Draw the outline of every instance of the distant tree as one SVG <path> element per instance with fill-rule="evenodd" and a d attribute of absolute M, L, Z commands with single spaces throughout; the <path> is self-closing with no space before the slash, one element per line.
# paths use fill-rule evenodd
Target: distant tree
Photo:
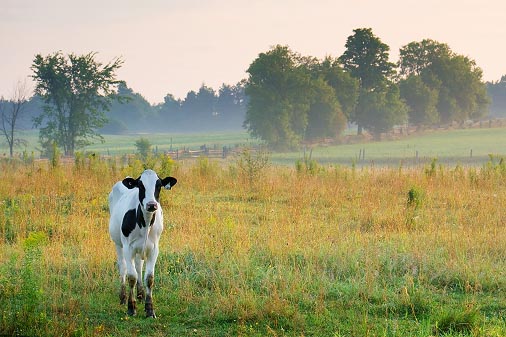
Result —
<path fill-rule="evenodd" d="M 118 82 L 117 92 L 114 96 L 116 99 L 112 103 L 106 115 L 109 121 L 101 131 L 109 133 L 123 133 L 129 131 L 150 131 L 149 129 L 154 124 L 157 126 L 153 121 L 155 118 L 152 107 L 148 101 L 140 94 L 135 92 L 123 81 Z"/>
<path fill-rule="evenodd" d="M 252 62 L 247 71 L 249 75 L 245 90 L 248 100 L 246 115 L 244 125 L 252 135 L 264 140 L 274 149 L 288 149 L 297 147 L 303 139 L 308 123 L 308 113 L 311 101 L 310 97 L 311 91 L 311 76 L 299 55 L 293 52 L 286 46 L 277 45 L 267 52 L 261 54 Z"/>
<path fill-rule="evenodd" d="M 190 120 L 190 123 L 201 128 L 205 124 L 197 124 L 200 123 L 205 123 L 211 121 L 214 111 L 215 113 L 216 94 L 213 89 L 209 87 L 204 84 L 203 83 L 198 92 L 192 91 L 189 92 L 181 104 L 181 108 L 185 119 Z"/>
<path fill-rule="evenodd" d="M 25 108 L 29 100 L 29 90 L 26 81 L 23 82 L 19 81 L 15 86 L 12 98 L 8 102 L 1 99 L 0 110 L 0 115 L 1 131 L 5 138 L 9 147 L 9 152 L 11 159 L 13 156 L 13 151 L 14 147 L 26 144 L 26 140 L 17 137 L 17 124 L 21 118 L 25 111 Z"/>
<path fill-rule="evenodd" d="M 503 75 L 499 81 L 493 82 L 486 82 L 487 87 L 487 91 L 491 99 L 491 103 L 490 110 L 493 115 L 498 116 L 504 116 L 506 113 L 506 75 Z"/>
<path fill-rule="evenodd" d="M 157 123 L 160 129 L 166 131 L 171 131 L 180 130 L 183 123 L 183 117 L 181 111 L 181 100 L 177 99 L 170 93 L 164 97 L 164 102 L 153 107 L 153 110 L 156 111 L 157 117 Z"/>
<path fill-rule="evenodd" d="M 394 125 L 402 124 L 406 121 L 408 108 L 400 98 L 399 90 L 397 85 L 392 85 L 380 91 L 375 91 L 363 92 L 360 97 L 357 109 L 368 117 L 362 120 L 362 125 L 374 135 L 376 139 L 380 139 L 381 134 L 390 131 Z"/>
<path fill-rule="evenodd" d="M 401 76 L 407 77 L 413 75 L 420 76 L 436 61 L 443 58 L 450 58 L 452 54 L 450 47 L 447 44 L 438 42 L 430 39 L 425 39 L 420 42 L 412 42 L 404 46 L 400 50 L 400 54 L 399 67 Z"/>
<path fill-rule="evenodd" d="M 406 102 L 408 109 L 409 122 L 418 126 L 435 124 L 439 121 L 439 117 L 437 107 L 439 92 L 438 90 L 424 83 L 420 76 L 415 75 L 411 75 L 408 77 L 400 81 L 400 90 L 401 98 Z"/>
<path fill-rule="evenodd" d="M 96 130 L 106 123 L 105 111 L 109 109 L 112 101 L 118 98 L 113 94 L 118 83 L 115 72 L 121 67 L 123 60 L 116 59 L 105 65 L 95 60 L 96 53 L 90 53 L 83 55 L 70 54 L 65 56 L 60 52 L 45 56 L 37 54 L 31 68 L 34 72 L 33 77 L 36 83 L 35 93 L 41 96 L 45 104 L 43 113 L 34 120 L 35 125 L 40 127 L 39 134 L 40 142 L 46 147 L 53 143 L 63 148 L 65 155 L 73 155 L 75 149 L 91 143 L 91 139 L 103 139 Z"/>
<path fill-rule="evenodd" d="M 389 47 L 385 44 L 377 37 L 373 33 L 371 28 L 360 28 L 353 30 L 354 34 L 349 36 L 345 45 L 346 49 L 342 56 L 339 59 L 345 69 L 349 71 L 351 75 L 359 80 L 361 89 L 366 92 L 379 89 L 385 86 L 385 82 L 390 82 L 395 74 L 395 64 L 389 62 Z"/>
<path fill-rule="evenodd" d="M 346 118 L 343 113 L 339 102 L 332 87 L 328 85 L 326 81 L 321 77 L 312 81 L 312 90 L 311 101 L 308 113 L 308 124 L 305 135 L 305 140 L 311 141 L 326 138 L 337 138 L 342 132 L 346 125 Z"/>
<path fill-rule="evenodd" d="M 147 139 L 142 137 L 135 142 L 135 146 L 137 150 L 137 153 L 144 159 L 146 159 L 149 155 L 151 153 L 152 145 L 150 141 Z"/>
<path fill-rule="evenodd" d="M 244 91 L 245 82 L 240 82 L 235 85 L 222 84 L 219 90 L 215 106 L 215 118 L 219 124 L 215 126 L 220 129 L 225 129 L 229 130 L 234 129 L 241 129 L 245 119 L 246 105 L 246 97 Z"/>
<path fill-rule="evenodd" d="M 335 96 L 340 104 L 342 111 L 348 120 L 354 120 L 354 113 L 358 101 L 359 91 L 359 82 L 356 78 L 352 77 L 350 73 L 344 70 L 338 59 L 333 59 L 330 57 L 326 57 L 322 62 L 318 62 L 314 70 L 317 74 L 317 75 L 322 77 L 328 85 L 334 89 Z"/>
<path fill-rule="evenodd" d="M 363 126 L 377 135 L 393 127 L 397 123 L 401 123 L 406 116 L 403 104 L 400 100 L 399 92 L 393 80 L 395 75 L 395 64 L 389 62 L 389 47 L 374 35 L 371 28 L 354 29 L 354 34 L 348 37 L 345 51 L 339 59 L 345 69 L 355 78 L 359 80 L 360 88 L 358 103 L 351 120 L 358 124 L 358 134 L 362 133 Z"/>
<path fill-rule="evenodd" d="M 409 79 L 411 86 L 404 83 L 402 94 L 406 99 L 412 111 L 418 109 L 418 118 L 414 119 L 417 123 L 424 123 L 435 119 L 432 103 L 428 103 L 437 95 L 436 107 L 437 111 L 437 120 L 446 123 L 453 121 L 462 122 L 470 118 L 478 119 L 486 115 L 488 111 L 489 98 L 488 98 L 485 85 L 482 81 L 482 70 L 476 65 L 475 61 L 451 51 L 448 45 L 429 39 L 418 42 L 412 42 L 400 49 L 400 56 L 399 65 L 404 81 Z M 417 100 L 421 99 L 425 95 L 427 106 L 420 105 Z M 420 116 L 423 112 L 427 116 Z M 414 77 L 419 78 L 414 81 Z M 408 92 L 412 90 L 416 92 Z"/>

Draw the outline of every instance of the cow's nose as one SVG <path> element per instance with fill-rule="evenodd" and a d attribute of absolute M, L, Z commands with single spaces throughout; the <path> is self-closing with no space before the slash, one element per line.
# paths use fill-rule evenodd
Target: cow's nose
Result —
<path fill-rule="evenodd" d="M 147 211 L 152 212 L 157 210 L 158 206 L 156 202 L 148 202 L 146 205 Z"/>

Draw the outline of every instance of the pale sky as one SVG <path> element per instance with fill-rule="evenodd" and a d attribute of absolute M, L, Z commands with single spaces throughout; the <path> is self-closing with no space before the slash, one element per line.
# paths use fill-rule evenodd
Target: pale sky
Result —
<path fill-rule="evenodd" d="M 390 47 L 391 62 L 397 61 L 400 48 L 410 42 L 430 38 L 449 45 L 454 52 L 470 57 L 483 69 L 485 81 L 496 81 L 506 74 L 506 0 L 479 1 L 459 0 L 353 0 L 347 1 L 313 0 L 132 0 L 0 0 L 0 96 L 7 98 L 12 97 L 14 84 L 32 74 L 30 67 L 36 54 L 47 55 L 59 50 L 66 54 L 96 52 L 98 61 L 106 63 L 117 57 L 124 59 L 124 65 L 118 72 L 118 78 L 126 81 L 127 85 L 153 103 L 161 102 L 168 92 L 179 98 L 184 98 L 189 90 L 197 90 L 204 83 L 217 91 L 222 83 L 233 84 L 248 76 L 245 71 L 258 54 L 267 51 L 276 44 L 288 45 L 292 51 L 308 56 L 322 58 L 328 55 L 338 58 L 344 51 L 347 37 L 353 34 L 354 28 L 372 28 L 374 34 Z"/>

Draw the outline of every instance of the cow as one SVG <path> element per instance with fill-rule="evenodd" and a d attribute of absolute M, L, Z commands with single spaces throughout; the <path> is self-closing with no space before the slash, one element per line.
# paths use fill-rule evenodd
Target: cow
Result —
<path fill-rule="evenodd" d="M 121 282 L 120 297 L 120 304 L 126 304 L 126 281 L 128 281 L 129 288 L 127 313 L 131 316 L 136 315 L 136 299 L 134 295 L 134 286 L 137 286 L 137 299 L 145 301 L 145 307 L 146 317 L 156 317 L 153 307 L 152 295 L 155 267 L 159 251 L 159 241 L 163 228 L 163 212 L 159 202 L 160 188 L 170 189 L 177 183 L 177 179 L 171 176 L 162 179 L 152 170 L 146 170 L 136 179 L 127 177 L 114 185 L 109 195 L 110 222 L 109 227 L 110 236 L 116 247 L 117 259 Z M 146 261 L 145 275 L 144 279 L 145 289 L 143 288 L 142 271 L 144 261 Z"/>

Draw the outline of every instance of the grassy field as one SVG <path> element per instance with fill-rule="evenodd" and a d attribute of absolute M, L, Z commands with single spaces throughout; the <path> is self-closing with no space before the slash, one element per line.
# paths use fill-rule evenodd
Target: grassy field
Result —
<path fill-rule="evenodd" d="M 490 159 L 489 155 L 500 156 L 506 156 L 506 128 L 484 128 L 482 129 L 462 129 L 447 131 L 428 131 L 424 134 L 410 136 L 396 140 L 341 145 L 315 148 L 311 157 L 321 163 L 331 163 L 345 165 L 355 164 L 362 166 L 378 165 L 378 166 L 423 165 L 437 158 L 439 163 L 453 166 L 457 164 L 468 165 L 482 165 Z M 294 158 L 301 157 L 301 153 L 285 153 L 283 154 L 274 154 L 272 159 L 283 164 L 293 162 Z"/>
<path fill-rule="evenodd" d="M 256 166 L 254 157 L 249 161 L 231 161 L 224 165 L 204 159 L 183 163 L 151 161 L 155 168 L 178 178 L 178 185 L 161 195 L 166 221 L 155 279 L 154 302 L 158 320 L 145 319 L 143 315 L 128 317 L 118 298 L 119 283 L 115 263 L 114 247 L 108 236 L 108 216 L 107 195 L 113 183 L 127 175 L 137 176 L 144 168 L 140 160 L 124 164 L 99 159 L 54 167 L 42 162 L 28 165 L 1 163 L 0 171 L 0 335 L 27 336 L 506 336 L 506 163 L 490 163 L 481 167 L 459 167 L 430 166 L 406 168 L 319 166 L 318 170 L 307 171 L 284 166 Z"/>
<path fill-rule="evenodd" d="M 466 165 L 480 166 L 489 161 L 491 154 L 497 157 L 506 156 L 506 128 L 481 128 L 479 129 L 465 129 L 445 131 L 428 131 L 424 134 L 410 136 L 396 140 L 386 140 L 379 142 L 367 142 L 319 147 L 314 147 L 311 158 L 322 164 L 334 164 L 350 166 L 423 166 L 437 158 L 439 163 L 451 166 L 459 164 Z M 167 151 L 171 148 L 176 149 L 189 148 L 195 150 L 204 144 L 210 148 L 215 148 L 257 145 L 259 141 L 250 137 L 246 132 L 231 132 L 227 133 L 193 134 L 150 134 L 106 135 L 105 142 L 92 145 L 80 150 L 86 152 L 92 152 L 102 155 L 119 155 L 136 153 L 135 141 L 143 137 L 147 138 L 159 152 Z M 284 153 L 273 153 L 270 157 L 273 163 L 293 166 L 295 162 L 303 157 L 303 151 Z M 36 149 L 38 136 L 36 131 L 29 131 L 20 136 L 28 140 L 28 146 L 26 150 L 29 154 L 33 151 L 36 158 L 40 155 Z M 8 154 L 8 149 L 0 143 L 0 154 Z M 19 156 L 23 149 L 18 149 Z M 309 155 L 309 148 L 305 154 Z"/>

